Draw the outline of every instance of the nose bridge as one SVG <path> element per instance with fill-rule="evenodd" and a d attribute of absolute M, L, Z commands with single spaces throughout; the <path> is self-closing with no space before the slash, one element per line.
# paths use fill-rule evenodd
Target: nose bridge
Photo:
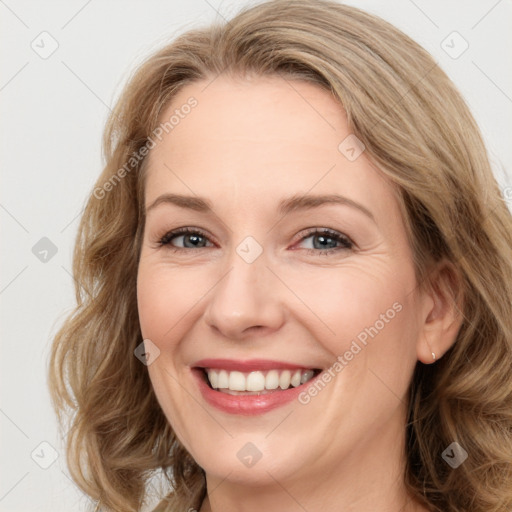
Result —
<path fill-rule="evenodd" d="M 267 267 L 267 259 L 262 249 L 258 249 L 253 240 L 246 239 L 234 249 L 228 261 L 228 271 L 213 289 L 205 314 L 206 321 L 212 327 L 216 328 L 225 336 L 231 338 L 244 337 L 244 332 L 253 327 L 258 327 L 262 329 L 273 330 L 278 328 L 282 322 L 283 312 L 278 293 L 272 293 L 277 291 L 271 282 L 276 279 Z"/>

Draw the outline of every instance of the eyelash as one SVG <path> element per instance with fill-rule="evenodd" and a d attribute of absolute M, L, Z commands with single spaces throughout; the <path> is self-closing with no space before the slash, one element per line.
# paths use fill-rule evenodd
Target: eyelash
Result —
<path fill-rule="evenodd" d="M 336 231 L 326 228 L 321 229 L 313 228 L 306 233 L 298 242 L 302 242 L 313 235 L 328 235 L 328 237 L 342 244 L 341 247 L 333 248 L 329 248 L 324 250 L 320 249 L 303 249 L 309 254 L 320 254 L 325 255 L 334 253 L 343 250 L 349 250 L 353 249 L 354 244 L 348 237 Z M 168 232 L 158 240 L 158 247 L 166 247 L 172 251 L 197 250 L 192 248 L 175 247 L 169 244 L 173 239 L 181 235 L 185 235 L 189 234 L 198 235 L 208 240 L 208 234 L 197 228 L 190 228 L 184 227 Z M 206 248 L 204 247 L 199 247 L 198 249 Z"/>

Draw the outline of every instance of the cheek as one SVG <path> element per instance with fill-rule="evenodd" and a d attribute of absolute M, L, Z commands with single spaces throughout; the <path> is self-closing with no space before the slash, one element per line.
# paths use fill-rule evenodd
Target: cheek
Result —
<path fill-rule="evenodd" d="M 162 343 L 169 338 L 171 331 L 173 339 L 182 325 L 187 324 L 193 316 L 194 308 L 199 303 L 201 298 L 208 290 L 207 281 L 197 274 L 175 269 L 158 264 L 154 265 L 141 262 L 138 273 L 137 288 L 137 298 L 140 323 L 143 336 Z"/>
<path fill-rule="evenodd" d="M 411 293 L 415 280 L 412 266 L 402 265 L 400 269 L 395 266 L 373 260 L 370 265 L 326 270 L 297 279 L 297 296 L 304 297 L 308 310 L 302 313 L 297 309 L 296 314 L 332 358 L 334 374 L 342 376 L 337 384 L 343 392 L 362 397 L 363 403 L 375 403 L 375 407 L 379 406 L 379 400 L 390 393 L 386 385 L 398 395 L 403 395 L 406 391 L 410 377 L 416 361 L 416 338 L 418 334 L 414 320 L 414 306 Z M 394 399 L 392 393 L 389 398 Z"/>
<path fill-rule="evenodd" d="M 142 334 L 144 338 L 148 338 L 155 342 L 160 340 L 166 329 L 169 328 L 168 322 L 172 320 L 164 315 L 164 306 L 170 298 L 168 287 L 161 286 L 161 282 L 156 273 L 142 264 L 139 268 L 137 282 L 137 299 L 139 318 Z"/>
<path fill-rule="evenodd" d="M 413 284 L 409 273 L 398 274 L 395 270 L 374 260 L 366 265 L 350 266 L 334 269 L 321 268 L 307 274 L 301 273 L 300 277 L 289 274 L 286 281 L 290 287 L 303 302 L 294 312 L 303 322 L 307 320 L 309 329 L 315 332 L 318 339 L 326 340 L 331 352 L 338 354 L 350 345 L 351 340 L 358 337 L 362 340 L 369 338 L 368 329 L 374 326 L 381 332 L 399 328 L 401 311 L 404 307 L 404 301 Z"/>
<path fill-rule="evenodd" d="M 336 356 L 342 356 L 345 384 L 355 393 L 363 393 L 366 397 L 364 402 L 369 403 L 376 398 L 375 407 L 378 406 L 379 397 L 394 400 L 394 396 L 404 396 L 416 361 L 416 340 L 418 335 L 411 292 L 414 287 L 414 273 L 403 269 L 400 274 L 397 269 L 389 268 L 387 272 L 377 275 L 370 273 L 345 274 L 339 278 L 337 285 L 330 288 L 331 301 L 324 300 L 323 307 L 336 334 L 328 348 Z"/>
<path fill-rule="evenodd" d="M 185 367 L 180 349 L 180 340 L 185 337 L 193 318 L 193 306 L 198 300 L 198 290 L 190 285 L 191 279 L 187 272 L 180 272 L 167 266 L 146 262 L 141 259 L 137 280 L 137 295 L 139 318 L 143 338 L 151 340 L 160 350 L 159 356 L 147 369 L 157 399 L 173 429 L 181 440 L 188 439 L 190 433 L 185 420 L 188 416 L 198 414 L 194 409 L 195 404 L 181 384 Z"/>

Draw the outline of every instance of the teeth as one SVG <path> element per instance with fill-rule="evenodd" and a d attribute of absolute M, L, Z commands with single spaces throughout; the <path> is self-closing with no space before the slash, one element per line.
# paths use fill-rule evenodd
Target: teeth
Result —
<path fill-rule="evenodd" d="M 301 373 L 300 371 L 296 371 L 293 375 L 291 379 L 291 385 L 294 387 L 296 387 L 300 385 L 301 381 Z"/>
<path fill-rule="evenodd" d="M 305 383 L 312 378 L 313 378 L 314 374 L 314 371 L 312 370 L 308 370 L 304 372 L 303 372 L 301 376 L 300 384 L 304 384 Z"/>
<path fill-rule="evenodd" d="M 279 379 L 279 387 L 282 389 L 288 389 L 291 383 L 291 373 L 289 370 L 285 370 L 280 374 Z"/>
<path fill-rule="evenodd" d="M 246 380 L 243 373 L 237 371 L 233 371 L 229 373 L 229 382 L 228 389 L 235 391 L 245 391 L 246 384 Z"/>
<path fill-rule="evenodd" d="M 250 373 L 246 380 L 242 373 L 241 375 L 244 380 L 244 387 L 240 391 L 260 391 L 264 389 L 266 384 L 266 379 L 262 372 L 258 371 Z"/>
<path fill-rule="evenodd" d="M 279 372 L 276 370 L 270 370 L 267 374 L 265 380 L 265 388 L 269 390 L 277 389 L 278 386 L 279 388 Z"/>
<path fill-rule="evenodd" d="M 216 389 L 218 386 L 219 379 L 219 375 L 218 372 L 212 372 L 208 374 L 208 377 L 212 386 L 212 387 Z"/>
<path fill-rule="evenodd" d="M 229 376 L 226 370 L 221 370 L 218 374 L 217 388 L 228 388 L 229 386 Z M 212 386 L 213 387 L 212 379 L 209 379 Z"/>
<path fill-rule="evenodd" d="M 290 388 L 290 386 L 295 387 L 305 383 L 314 377 L 315 373 L 313 370 L 285 370 L 255 371 L 247 373 L 214 369 L 206 369 L 207 376 L 212 388 L 225 391 L 242 392 L 257 392 L 269 390 L 275 390 L 279 388 L 283 390 Z"/>

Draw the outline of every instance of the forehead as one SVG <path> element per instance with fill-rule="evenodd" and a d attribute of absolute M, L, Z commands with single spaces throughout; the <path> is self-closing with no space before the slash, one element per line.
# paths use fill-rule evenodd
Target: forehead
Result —
<path fill-rule="evenodd" d="M 172 127 L 150 152 L 146 186 L 146 205 L 161 193 L 169 191 L 210 197 L 213 203 L 237 203 L 238 207 L 254 207 L 263 202 L 268 203 L 296 193 L 341 193 L 373 207 L 376 216 L 382 213 L 399 214 L 391 186 L 369 162 L 364 153 L 354 161 L 350 161 L 339 149 L 339 144 L 351 134 L 343 107 L 329 92 L 312 83 L 275 77 L 260 77 L 244 80 L 220 76 L 211 81 L 203 81 L 190 84 L 181 89 L 161 117 L 161 122 L 167 121 L 174 115 Z M 197 102 L 193 108 L 183 108 L 191 97 Z"/>

